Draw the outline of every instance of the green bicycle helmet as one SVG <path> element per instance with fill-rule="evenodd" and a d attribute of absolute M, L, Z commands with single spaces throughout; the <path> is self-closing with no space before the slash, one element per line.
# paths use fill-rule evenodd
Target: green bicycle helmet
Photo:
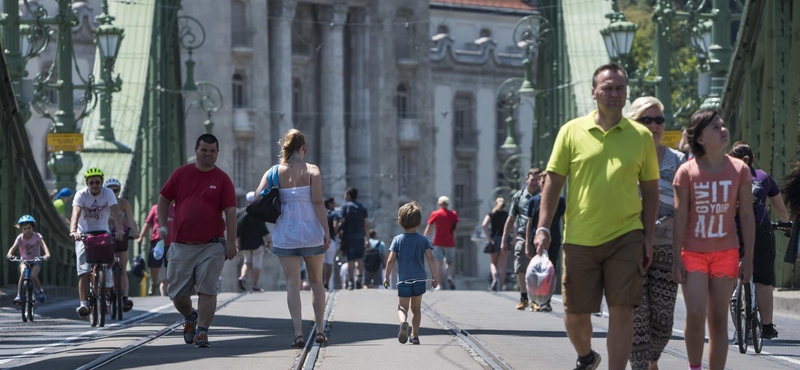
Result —
<path fill-rule="evenodd" d="M 102 170 L 96 167 L 92 167 L 88 169 L 87 169 L 84 175 L 84 178 L 87 179 L 95 176 L 104 177 L 104 174 Z"/>

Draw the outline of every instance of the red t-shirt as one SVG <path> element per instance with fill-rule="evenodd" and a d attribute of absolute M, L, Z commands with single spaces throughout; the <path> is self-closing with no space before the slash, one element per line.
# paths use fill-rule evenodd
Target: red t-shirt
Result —
<path fill-rule="evenodd" d="M 160 240 L 160 234 L 157 211 L 157 205 L 154 205 L 151 209 L 145 221 L 146 224 L 152 226 L 151 240 Z M 171 230 L 175 216 L 175 204 L 171 203 L 168 209 L 168 224 L 167 226 L 168 230 Z M 165 242 L 169 243 L 169 239 Z"/>
<path fill-rule="evenodd" d="M 205 172 L 200 171 L 193 163 L 179 167 L 175 170 L 159 193 L 170 201 L 174 200 L 176 210 L 173 224 L 170 228 L 170 242 L 201 244 L 207 243 L 214 238 L 223 238 L 226 225 L 222 216 L 223 210 L 237 205 L 235 190 L 232 182 L 226 173 L 218 168 Z"/>
<path fill-rule="evenodd" d="M 433 212 L 432 211 L 427 224 L 434 224 L 436 230 L 433 242 L 433 246 L 444 247 L 455 247 L 454 236 L 454 225 L 459 222 L 459 220 L 456 212 L 445 208 L 441 208 Z"/>

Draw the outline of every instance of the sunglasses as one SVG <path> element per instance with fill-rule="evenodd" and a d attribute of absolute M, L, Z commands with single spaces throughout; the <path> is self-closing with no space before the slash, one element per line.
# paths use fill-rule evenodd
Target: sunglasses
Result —
<path fill-rule="evenodd" d="M 90 181 L 87 183 L 89 186 L 98 185 L 102 185 L 103 182 L 101 181 Z"/>
<path fill-rule="evenodd" d="M 116 194 L 118 194 L 120 191 L 120 189 L 116 188 L 109 188 Z"/>
<path fill-rule="evenodd" d="M 649 116 L 644 116 L 637 119 L 637 122 L 641 123 L 646 125 L 654 122 L 659 125 L 664 124 L 666 119 L 662 116 L 651 117 Z"/>

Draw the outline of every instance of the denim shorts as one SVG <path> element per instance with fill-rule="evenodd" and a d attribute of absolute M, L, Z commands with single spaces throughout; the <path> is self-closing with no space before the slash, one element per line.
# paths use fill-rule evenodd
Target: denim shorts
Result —
<path fill-rule="evenodd" d="M 455 247 L 447 247 L 433 246 L 435 260 L 438 261 L 447 260 L 447 263 L 455 263 Z"/>
<path fill-rule="evenodd" d="M 397 284 L 398 294 L 399 297 L 405 297 L 420 296 L 424 294 L 426 290 L 426 281 L 419 281 L 412 283 L 404 283 L 402 282 Z"/>
<path fill-rule="evenodd" d="M 323 246 L 302 248 L 280 248 L 274 245 L 273 250 L 273 254 L 279 257 L 306 257 L 318 255 L 325 253 Z"/>

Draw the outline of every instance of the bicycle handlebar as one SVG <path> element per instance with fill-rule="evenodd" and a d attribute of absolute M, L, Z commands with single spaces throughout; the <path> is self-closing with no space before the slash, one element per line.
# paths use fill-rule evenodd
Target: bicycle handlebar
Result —
<path fill-rule="evenodd" d="M 36 262 L 42 262 L 46 261 L 42 258 L 40 257 L 35 257 L 34 259 L 30 260 L 24 260 L 20 258 L 16 257 L 8 259 L 8 261 L 13 262 L 25 263 Z"/>
<path fill-rule="evenodd" d="M 790 221 L 785 223 L 783 222 L 775 222 L 771 221 L 772 230 L 775 231 L 775 230 L 779 230 L 783 231 L 785 236 L 787 237 L 791 237 L 791 232 L 793 225 L 794 224 Z"/>

